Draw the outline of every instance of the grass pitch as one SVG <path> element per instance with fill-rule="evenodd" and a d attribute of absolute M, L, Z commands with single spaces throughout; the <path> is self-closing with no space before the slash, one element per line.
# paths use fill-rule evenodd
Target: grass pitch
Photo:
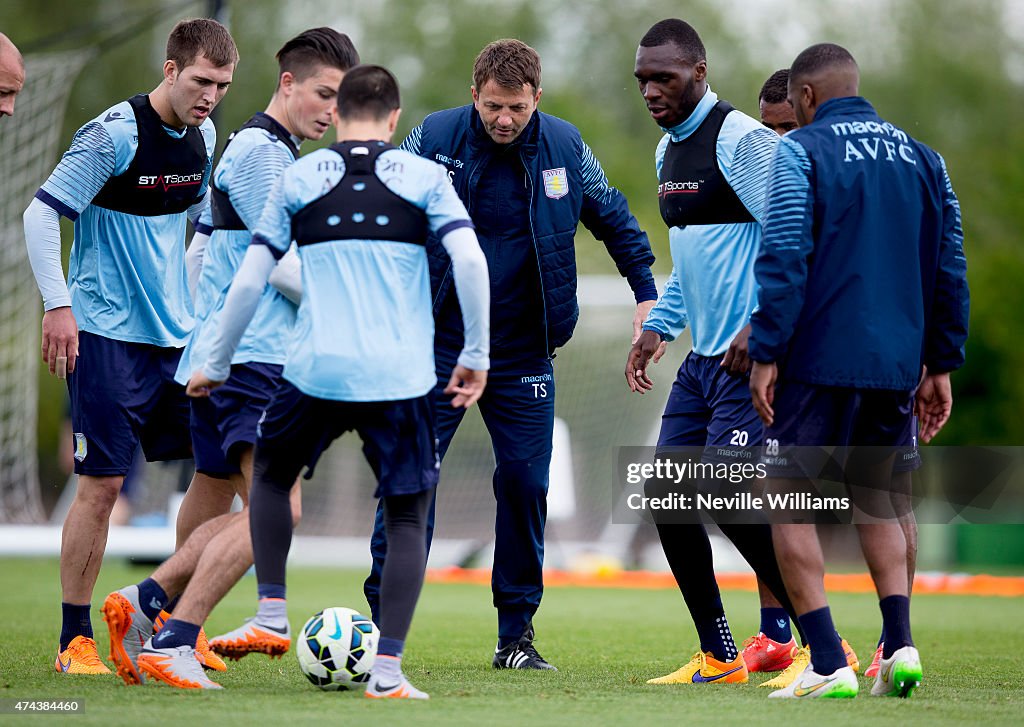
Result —
<path fill-rule="evenodd" d="M 291 653 L 278 661 L 252 655 L 213 677 L 226 687 L 222 692 L 185 692 L 154 684 L 128 688 L 116 677 L 66 677 L 52 669 L 59 627 L 58 561 L 2 559 L 0 565 L 0 700 L 84 698 L 84 711 L 78 715 L 0 716 L 0 724 L 69 722 L 100 725 L 233 724 L 472 725 L 503 723 L 601 726 L 677 724 L 692 720 L 723 725 L 827 725 L 1021 723 L 1024 706 L 1024 604 L 1021 599 L 944 596 L 917 596 L 913 603 L 914 633 L 925 667 L 924 686 L 909 701 L 869 697 L 870 681 L 862 678 L 860 697 L 851 701 L 814 700 L 805 702 L 767 700 L 768 690 L 755 687 L 771 675 L 752 675 L 749 685 L 653 686 L 644 681 L 677 668 L 696 650 L 697 639 L 676 591 L 548 588 L 536 625 L 538 650 L 561 670 L 555 674 L 496 671 L 490 667 L 497 624 L 488 589 L 476 585 L 426 585 L 407 646 L 405 668 L 414 684 L 432 694 L 429 703 L 367 701 L 358 693 L 320 693 L 303 678 Z M 295 568 L 289 572 L 289 611 L 294 631 L 313 613 L 327 606 L 346 606 L 365 611 L 360 572 Z M 865 666 L 872 655 L 879 626 L 877 601 L 868 595 L 834 594 L 830 602 L 841 633 L 851 642 Z M 107 657 L 108 638 L 98 608 L 107 592 L 144 578 L 149 572 L 113 559 L 104 564 L 94 600 L 93 622 L 102 656 Z M 207 622 L 210 636 L 234 627 L 254 611 L 255 580 L 247 576 L 227 597 Z M 724 592 L 726 607 L 737 642 L 756 631 L 759 620 L 755 593 Z"/>

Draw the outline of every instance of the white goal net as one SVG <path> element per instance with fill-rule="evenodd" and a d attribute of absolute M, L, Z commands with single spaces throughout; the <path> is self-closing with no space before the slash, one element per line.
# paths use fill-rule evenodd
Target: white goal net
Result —
<path fill-rule="evenodd" d="M 0 298 L 0 522 L 12 523 L 41 522 L 44 516 L 40 502 L 36 441 L 39 353 L 40 296 L 28 263 L 21 216 L 36 190 L 52 169 L 58 149 L 68 91 L 81 69 L 94 53 L 87 50 L 36 55 L 26 57 L 26 83 L 18 97 L 14 116 L 0 121 Z"/>

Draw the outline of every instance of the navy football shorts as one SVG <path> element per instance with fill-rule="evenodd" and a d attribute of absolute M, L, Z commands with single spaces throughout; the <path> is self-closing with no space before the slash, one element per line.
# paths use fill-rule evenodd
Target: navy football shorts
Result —
<path fill-rule="evenodd" d="M 440 468 L 437 444 L 434 392 L 412 399 L 376 402 L 351 402 L 327 400 L 307 395 L 282 378 L 258 426 L 257 450 L 260 458 L 278 462 L 290 463 L 298 475 L 303 466 L 308 467 L 306 478 L 311 478 L 317 461 L 334 439 L 349 431 L 356 431 L 363 442 L 363 451 L 378 480 L 375 497 L 415 494 L 436 487 Z"/>
<path fill-rule="evenodd" d="M 243 447 L 255 445 L 257 424 L 280 380 L 283 367 L 279 365 L 254 362 L 232 365 L 229 378 L 223 385 L 215 389 L 208 398 L 195 398 L 191 400 L 191 436 L 197 472 L 217 478 L 224 479 L 240 472 L 239 453 Z"/>
<path fill-rule="evenodd" d="M 79 353 L 74 372 L 67 376 L 74 436 L 75 473 L 89 476 L 123 476 L 128 473 L 136 447 L 140 442 L 147 461 L 186 459 L 192 456 L 189 432 L 189 404 L 184 387 L 173 380 L 182 349 L 121 341 L 86 332 L 79 331 Z"/>
<path fill-rule="evenodd" d="M 823 386 L 783 380 L 776 385 L 773 405 L 774 423 L 764 431 L 763 461 L 769 477 L 792 478 L 830 478 L 829 468 L 837 464 L 842 468 L 842 460 L 854 448 L 872 449 L 879 456 L 895 453 L 893 472 L 911 471 L 919 466 L 916 436 L 916 419 L 913 415 L 914 392 Z"/>
<path fill-rule="evenodd" d="M 683 362 L 670 391 L 663 415 L 658 447 L 703 447 L 703 460 L 726 462 L 751 460 L 751 454 L 762 442 L 762 424 L 753 406 L 749 389 L 749 376 L 731 376 L 720 366 L 723 356 L 707 357 L 690 352 Z"/>
<path fill-rule="evenodd" d="M 911 415 L 911 443 L 907 446 L 900 448 L 897 453 L 893 468 L 894 473 L 908 473 L 921 469 L 922 463 L 920 452 L 918 445 L 918 420 L 916 415 Z"/>

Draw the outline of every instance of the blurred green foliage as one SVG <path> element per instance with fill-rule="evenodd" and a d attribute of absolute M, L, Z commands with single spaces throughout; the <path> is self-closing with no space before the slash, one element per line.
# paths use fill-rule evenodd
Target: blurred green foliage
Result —
<path fill-rule="evenodd" d="M 846 45 L 862 65 L 862 92 L 887 119 L 943 153 L 962 204 L 972 297 L 972 317 L 967 366 L 955 376 L 956 407 L 941 443 L 1024 444 L 1024 384 L 1016 375 L 1024 363 L 1016 322 L 1024 306 L 1024 259 L 1019 230 L 1024 182 L 1024 127 L 1018 122 L 1024 110 L 1024 49 L 1020 40 L 1021 12 L 1015 4 L 998 0 L 897 0 L 850 4 L 840 0 L 652 1 L 572 0 L 543 5 L 525 0 L 383 0 L 376 2 L 309 0 L 230 0 L 228 18 L 243 57 L 217 123 L 222 137 L 266 104 L 276 82 L 273 54 L 286 39 L 308 27 L 327 24 L 351 34 L 364 60 L 392 67 L 402 84 L 404 113 L 399 139 L 429 111 L 469 102 L 472 58 L 485 43 L 500 37 L 519 37 L 538 49 L 545 63 L 542 108 L 577 124 L 613 182 L 627 195 L 658 256 L 657 272 L 670 270 L 666 232 L 657 211 L 652 153 L 661 133 L 647 116 L 631 73 L 637 41 L 651 24 L 664 17 L 683 17 L 699 30 L 707 48 L 710 83 L 719 95 L 753 116 L 757 114 L 756 95 L 764 79 L 811 43 L 827 40 Z M 166 34 L 177 18 L 206 13 L 208 3 L 171 0 L 51 0 L 41 3 L 0 2 L 0 28 L 24 48 L 40 38 L 56 39 L 51 49 L 93 44 L 154 13 L 165 13 L 121 43 L 106 49 L 81 75 L 70 98 L 63 138 L 69 141 L 75 128 L 111 104 L 157 84 Z M 61 386 L 43 376 L 40 451 L 53 451 L 60 410 Z M 583 273 L 615 273 L 603 249 L 581 229 L 577 253 Z"/>

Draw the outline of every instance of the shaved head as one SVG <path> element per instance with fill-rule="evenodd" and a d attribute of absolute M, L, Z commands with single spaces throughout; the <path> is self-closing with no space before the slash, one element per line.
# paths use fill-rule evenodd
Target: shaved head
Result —
<path fill-rule="evenodd" d="M 13 115 L 16 96 L 22 89 L 25 79 L 25 71 L 23 57 L 12 41 L 4 34 L 0 32 L 0 117 Z"/>
<path fill-rule="evenodd" d="M 857 95 L 859 80 L 859 69 L 854 58 L 846 49 L 834 44 L 824 43 L 811 46 L 800 53 L 790 67 L 790 83 L 814 83 L 820 86 L 829 86 L 845 92 L 836 95 Z"/>
<path fill-rule="evenodd" d="M 800 53 L 791 65 L 788 89 L 788 97 L 793 106 L 800 126 L 808 125 L 813 120 L 817 107 L 833 98 L 857 96 L 859 92 L 859 68 L 853 56 L 844 48 L 835 44 L 823 43 L 809 47 Z"/>
<path fill-rule="evenodd" d="M 12 54 L 15 60 L 23 69 L 23 60 L 20 52 L 11 40 L 4 34 L 0 32 L 0 58 L 5 60 L 8 53 Z"/>

